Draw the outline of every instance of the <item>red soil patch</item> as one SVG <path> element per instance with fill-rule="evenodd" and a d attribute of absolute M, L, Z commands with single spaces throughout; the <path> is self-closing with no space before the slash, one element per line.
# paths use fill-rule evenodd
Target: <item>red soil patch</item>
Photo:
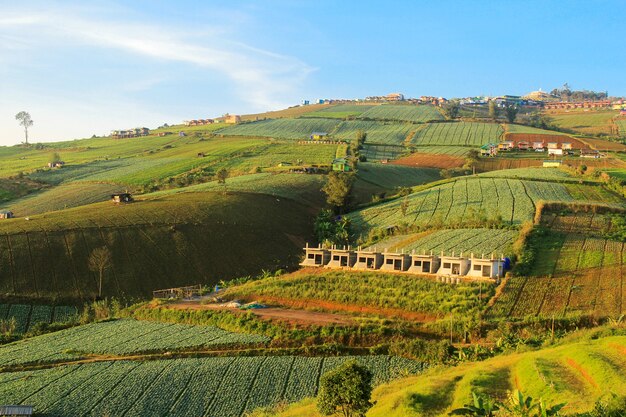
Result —
<path fill-rule="evenodd" d="M 574 360 L 570 358 L 567 358 L 566 362 L 567 360 L 568 365 L 580 372 L 580 373 L 586 381 L 590 383 L 593 387 L 597 388 L 598 386 L 597 384 L 591 375 L 586 371 L 585 371 L 583 367 Z"/>
<path fill-rule="evenodd" d="M 541 134 L 519 133 L 505 133 L 505 139 L 515 141 L 515 142 L 524 141 L 529 142 L 532 146 L 532 142 L 537 142 L 541 141 L 547 144 L 549 142 L 555 142 L 560 145 L 564 142 L 571 143 L 574 149 L 585 149 L 589 148 L 589 146 L 577 139 L 564 135 Z"/>
<path fill-rule="evenodd" d="M 612 142 L 607 140 L 591 138 L 582 138 L 581 141 L 587 144 L 592 148 L 599 150 L 606 151 L 622 151 L 620 152 L 626 151 L 626 145 L 616 142 Z"/>
<path fill-rule="evenodd" d="M 458 167 L 462 166 L 465 162 L 464 158 L 460 157 L 443 154 L 414 153 L 408 156 L 403 157 L 391 162 L 391 164 L 415 167 L 428 167 L 446 169 Z"/>
<path fill-rule="evenodd" d="M 617 350 L 617 351 L 626 356 L 626 347 L 624 346 L 612 343 L 608 345 L 610 346 L 610 347 Z"/>

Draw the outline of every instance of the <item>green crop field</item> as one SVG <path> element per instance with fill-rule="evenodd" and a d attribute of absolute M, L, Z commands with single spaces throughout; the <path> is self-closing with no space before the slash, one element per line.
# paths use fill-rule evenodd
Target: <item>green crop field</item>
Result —
<path fill-rule="evenodd" d="M 308 140 L 312 132 L 321 132 L 332 133 L 341 122 L 339 119 L 303 118 L 299 119 L 283 119 L 265 120 L 256 122 L 244 123 L 230 126 L 218 131 L 221 135 L 231 136 L 265 137 L 296 140 Z"/>
<path fill-rule="evenodd" d="M 580 180 L 564 170 L 556 168 L 531 167 L 527 168 L 518 168 L 499 170 L 478 174 L 479 177 L 488 178 L 509 178 L 513 179 L 517 178 L 522 179 L 551 181 L 556 182 L 579 182 Z"/>
<path fill-rule="evenodd" d="M 386 104 L 373 107 L 360 115 L 360 118 L 379 120 L 391 120 L 412 122 L 417 123 L 445 120 L 445 118 L 439 110 L 433 106 L 429 105 L 396 105 Z"/>
<path fill-rule="evenodd" d="M 453 410 L 472 403 L 472 392 L 489 395 L 505 402 L 508 392 L 517 389 L 536 401 L 541 398 L 550 406 L 566 402 L 566 407 L 560 412 L 564 415 L 583 415 L 593 410 L 595 402 L 601 398 L 607 398 L 612 392 L 621 397 L 626 395 L 626 377 L 623 371 L 626 365 L 623 353 L 626 348 L 626 336 L 607 337 L 590 337 L 586 340 L 566 343 L 558 346 L 500 356 L 483 361 L 465 363 L 446 369 L 427 370 L 424 374 L 397 380 L 382 386 L 373 393 L 374 407 L 367 412 L 367 417 L 423 417 L 446 416 Z M 290 407 L 286 411 L 277 413 L 275 417 L 318 417 L 315 401 L 308 399 Z"/>
<path fill-rule="evenodd" d="M 512 250 L 511 245 L 519 233 L 513 230 L 485 229 L 480 228 L 476 229 L 458 229 L 440 230 L 423 237 L 419 234 L 395 236 L 376 243 L 375 248 L 388 248 L 394 251 L 399 251 L 421 253 L 431 253 L 438 254 L 442 252 L 448 255 L 454 253 L 458 256 L 461 252 L 469 256 L 472 252 L 477 257 L 493 254 L 497 256 L 503 255 L 510 255 Z"/>
<path fill-rule="evenodd" d="M 612 120 L 619 112 L 610 110 L 609 111 L 575 111 L 564 113 L 548 114 L 554 124 L 559 128 L 577 133 L 586 134 L 612 134 Z"/>
<path fill-rule="evenodd" d="M 615 120 L 615 124 L 616 124 L 618 128 L 619 134 L 622 137 L 626 137 L 626 119 L 622 118 L 620 119 Z"/>
<path fill-rule="evenodd" d="M 38 414 L 59 416 L 94 415 L 123 415 L 144 416 L 165 415 L 188 416 L 240 417 L 258 407 L 270 405 L 282 401 L 292 402 L 316 395 L 321 375 L 348 360 L 354 359 L 371 370 L 374 376 L 373 382 L 377 385 L 398 377 L 423 372 L 424 364 L 390 356 L 350 356 L 330 358 L 281 356 L 283 357 L 218 357 L 214 358 L 158 360 L 142 362 L 126 361 L 102 362 L 80 365 L 69 365 L 49 369 L 0 374 L 0 396 L 6 403 L 33 405 Z"/>
<path fill-rule="evenodd" d="M 0 320 L 5 320 L 6 322 L 15 321 L 15 332 L 21 334 L 33 329 L 39 323 L 63 323 L 70 322 L 77 318 L 78 312 L 77 307 L 65 306 L 32 305 L 14 304 L 0 304 Z"/>
<path fill-rule="evenodd" d="M 362 202 L 370 202 L 372 195 L 379 195 L 382 193 L 395 193 L 398 187 L 410 187 L 434 181 L 440 179 L 440 174 L 439 170 L 430 168 L 415 168 L 397 165 L 366 163 L 360 163 L 358 168 L 357 177 L 353 187 L 352 193 L 356 200 Z"/>
<path fill-rule="evenodd" d="M 362 151 L 361 149 L 361 154 L 365 156 L 368 161 L 373 161 L 392 160 L 396 159 L 406 153 L 407 151 L 405 147 L 400 145 L 392 145 L 372 144 L 364 143 Z"/>
<path fill-rule="evenodd" d="M 233 345 L 258 344 L 269 342 L 269 337 L 263 336 L 229 332 L 212 326 L 200 326 L 142 321 L 130 319 L 115 320 L 84 325 L 19 341 L 0 347 L 0 368 L 18 365 L 67 361 L 79 359 L 87 354 L 114 355 L 129 355 L 150 352 L 157 352 Z"/>
<path fill-rule="evenodd" d="M 438 317 L 451 313 L 466 313 L 480 311 L 484 306 L 484 300 L 478 299 L 481 292 L 486 297 L 489 290 L 481 287 L 478 283 L 463 282 L 457 285 L 450 285 L 427 278 L 413 277 L 409 279 L 404 275 L 366 272 L 321 271 L 317 272 L 297 273 L 290 276 L 263 279 L 228 289 L 226 295 L 263 301 L 266 297 L 280 304 L 281 300 L 286 303 L 296 300 L 307 300 L 311 305 L 316 306 L 315 301 L 322 307 L 331 304 L 328 308 L 340 308 L 341 305 L 358 306 L 365 310 L 370 309 L 374 312 L 386 309 L 427 314 Z M 491 290 L 494 286 L 488 286 Z"/>
<path fill-rule="evenodd" d="M 511 133 L 534 134 L 557 135 L 566 135 L 565 133 L 557 132 L 559 131 L 546 130 L 529 126 L 516 124 L 506 124 L 505 127 L 507 133 Z"/>
<path fill-rule="evenodd" d="M 333 135 L 334 138 L 347 141 L 355 140 L 358 130 L 364 131 L 367 135 L 366 143 L 383 144 L 400 145 L 404 144 L 407 139 L 411 137 L 412 133 L 416 129 L 415 125 L 405 123 L 373 121 L 360 120 L 354 121 L 350 120 L 342 122 Z"/>
<path fill-rule="evenodd" d="M 297 263 L 304 241 L 310 239 L 312 219 L 305 204 L 261 194 L 206 193 L 182 193 L 130 204 L 99 203 L 30 217 L 29 221 L 18 218 L 3 221 L 0 226 L 0 292 L 12 295 L 54 296 L 63 295 L 81 299 L 91 298 L 97 289 L 97 278 L 88 268 L 88 256 L 95 247 L 107 246 L 113 254 L 113 266 L 105 274 L 104 295 L 146 295 L 155 289 L 195 283 L 213 284 L 220 280 L 259 273 L 263 269 L 284 268 Z"/>
<path fill-rule="evenodd" d="M 462 146 L 414 146 L 414 151 L 418 153 L 437 154 L 441 154 L 453 156 L 464 157 L 470 149 L 470 148 Z"/>
<path fill-rule="evenodd" d="M 346 118 L 358 116 L 376 106 L 367 105 L 341 104 L 322 109 L 318 111 L 304 114 L 304 115 L 300 117 L 329 118 L 344 119 Z"/>
<path fill-rule="evenodd" d="M 425 145 L 450 146 L 467 146 L 478 147 L 488 143 L 498 143 L 503 133 L 503 129 L 499 124 L 485 123 L 453 122 L 448 123 L 433 123 L 416 132 L 411 141 L 411 143 L 421 146 Z"/>
<path fill-rule="evenodd" d="M 349 216 L 360 233 L 372 228 L 382 228 L 404 224 L 427 224 L 440 223 L 444 226 L 451 221 L 462 222 L 472 211 L 476 213 L 483 211 L 490 216 L 501 215 L 504 222 L 517 225 L 534 217 L 536 201 L 576 201 L 564 184 L 513 179 L 487 178 L 465 178 L 408 195 L 408 207 L 404 216 L 401 210 L 402 198 L 353 212 Z M 588 197 L 598 187 L 575 184 L 581 190 L 586 190 Z M 584 197 L 581 192 L 580 200 L 587 201 L 592 200 Z"/>

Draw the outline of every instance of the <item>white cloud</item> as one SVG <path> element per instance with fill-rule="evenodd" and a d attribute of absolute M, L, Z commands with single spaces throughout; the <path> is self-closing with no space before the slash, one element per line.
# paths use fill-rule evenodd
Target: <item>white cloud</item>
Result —
<path fill-rule="evenodd" d="M 67 10 L 47 10 L 39 12 L 31 10 L 4 12 L 0 22 L 0 42 L 0 61 L 5 61 L 11 49 L 29 46 L 37 41 L 56 42 L 60 45 L 77 44 L 120 50 L 130 54 L 148 57 L 159 61 L 184 63 L 214 71 L 232 82 L 235 92 L 245 101 L 259 110 L 285 106 L 284 97 L 294 93 L 313 68 L 295 58 L 252 47 L 235 40 L 224 39 L 223 31 L 206 28 L 201 32 L 186 30 L 173 24 L 165 28 L 155 24 L 137 23 L 139 18 L 135 16 L 119 19 L 93 17 L 83 11 Z M 147 88 L 158 79 L 144 81 L 141 88 Z M 10 38 L 21 38 L 21 42 L 1 41 Z"/>

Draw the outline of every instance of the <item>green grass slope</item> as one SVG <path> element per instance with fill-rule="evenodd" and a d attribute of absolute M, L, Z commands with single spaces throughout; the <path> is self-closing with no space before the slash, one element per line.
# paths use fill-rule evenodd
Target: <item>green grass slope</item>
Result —
<path fill-rule="evenodd" d="M 157 199 L 116 206 L 109 202 L 33 216 L 28 221 L 22 218 L 11 219 L 0 222 L 0 292 L 8 295 L 89 298 L 97 292 L 97 276 L 88 269 L 88 257 L 93 249 L 105 245 L 112 251 L 113 267 L 105 273 L 104 295 L 146 296 L 154 289 L 198 283 L 212 284 L 224 279 L 258 273 L 263 269 L 285 268 L 297 264 L 305 240 L 310 240 L 312 217 L 309 206 L 283 198 L 261 194 L 204 192 L 170 195 Z"/>
<path fill-rule="evenodd" d="M 561 414 L 568 415 L 591 410 L 598 399 L 612 392 L 619 395 L 626 395 L 626 360 L 624 354 L 626 350 L 626 336 L 612 336 L 598 339 L 566 344 L 537 351 L 503 356 L 476 363 L 466 363 L 453 368 L 434 369 L 418 376 L 397 380 L 376 389 L 372 395 L 377 404 L 365 415 L 369 417 L 423 417 L 446 416 L 452 410 L 471 402 L 471 391 L 485 393 L 505 401 L 508 390 L 518 389 L 536 399 L 543 398 L 547 404 L 567 403 Z M 319 417 L 313 399 L 289 407 L 287 411 L 275 413 L 280 417 Z"/>

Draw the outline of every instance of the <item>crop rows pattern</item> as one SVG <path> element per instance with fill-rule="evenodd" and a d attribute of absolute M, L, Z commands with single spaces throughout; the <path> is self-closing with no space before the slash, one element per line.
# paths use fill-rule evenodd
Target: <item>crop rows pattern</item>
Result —
<path fill-rule="evenodd" d="M 370 369 L 374 375 L 374 383 L 379 384 L 400 376 L 415 374 L 424 370 L 425 364 L 401 358 L 384 356 L 343 357 L 329 358 L 281 356 L 277 357 L 219 357 L 213 358 L 160 360 L 141 362 L 122 361 L 63 366 L 51 369 L 0 374 L 0 396 L 7 403 L 33 405 L 39 414 L 60 416 L 93 415 L 157 416 L 162 415 L 226 417 L 238 417 L 257 408 L 284 400 L 292 402 L 316 395 L 321 374 L 348 360 L 356 360 Z"/>
<path fill-rule="evenodd" d="M 39 362 L 56 361 L 71 358 L 84 353 L 125 355 L 137 353 L 180 349 L 197 347 L 262 343 L 270 340 L 264 336 L 229 332 L 212 326 L 200 326 L 120 319 L 120 320 L 96 323 L 70 328 L 65 330 L 19 341 L 0 348 L 0 366 Z M 74 354 L 67 354 L 68 350 Z"/>
<path fill-rule="evenodd" d="M 474 147 L 483 145 L 490 142 L 494 143 L 498 143 L 503 133 L 502 127 L 498 124 L 458 122 L 459 123 L 435 123 L 427 125 L 424 129 L 418 130 L 416 134 L 413 136 L 412 143 L 419 145 L 471 146 Z"/>
<path fill-rule="evenodd" d="M 433 106 L 427 105 L 380 105 L 371 108 L 359 116 L 361 118 L 384 120 L 390 120 L 405 121 L 417 123 L 432 121 L 437 121 L 444 120 L 442 113 Z"/>
<path fill-rule="evenodd" d="M 37 323 L 45 323 L 49 324 L 53 322 L 60 323 L 67 323 L 77 318 L 78 312 L 77 307 L 65 306 L 30 305 L 14 304 L 0 304 L 0 320 L 9 320 L 14 319 L 16 325 L 15 332 L 19 334 L 24 333 L 32 329 Z"/>

